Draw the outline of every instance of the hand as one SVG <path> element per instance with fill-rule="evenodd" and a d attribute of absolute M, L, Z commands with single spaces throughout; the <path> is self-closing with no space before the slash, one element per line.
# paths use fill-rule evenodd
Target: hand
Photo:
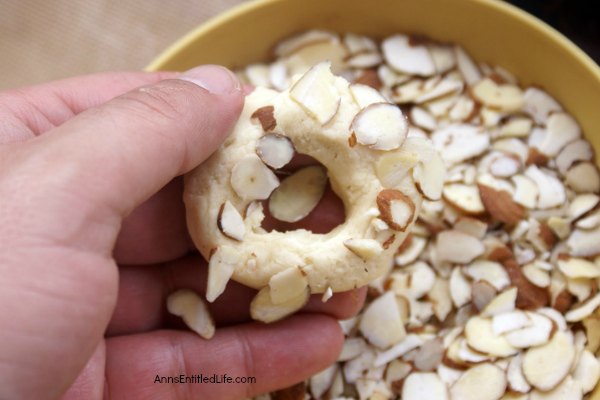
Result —
<path fill-rule="evenodd" d="M 204 294 L 207 266 L 190 244 L 185 225 L 180 175 L 200 164 L 217 148 L 235 122 L 243 105 L 243 91 L 231 72 L 216 66 L 203 66 L 181 75 L 174 73 L 119 73 L 77 78 L 0 93 L 0 399 L 80 398 L 85 399 L 214 399 L 240 398 L 295 384 L 334 362 L 344 340 L 335 318 L 347 318 L 359 310 L 365 291 L 336 295 L 325 304 L 313 298 L 302 313 L 269 326 L 249 321 L 248 303 L 255 292 L 231 281 L 226 292 L 210 307 L 219 327 L 214 338 L 207 342 L 185 328 L 165 311 L 165 296 L 179 288 L 190 288 Z M 226 374 L 256 377 L 254 384 L 154 384 L 155 376 Z"/>

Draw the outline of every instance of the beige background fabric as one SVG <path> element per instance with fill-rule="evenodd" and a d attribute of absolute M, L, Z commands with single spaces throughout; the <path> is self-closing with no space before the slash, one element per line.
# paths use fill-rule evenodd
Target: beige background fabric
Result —
<path fill-rule="evenodd" d="M 165 48 L 187 32 L 211 17 L 243 1 L 238 0 L 22 0 L 0 0 L 0 89 L 22 86 L 77 75 L 105 71 L 128 70 L 140 70 Z"/>

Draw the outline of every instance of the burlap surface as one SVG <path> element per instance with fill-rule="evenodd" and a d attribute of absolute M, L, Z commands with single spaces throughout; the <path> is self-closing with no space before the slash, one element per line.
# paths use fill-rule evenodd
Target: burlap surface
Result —
<path fill-rule="evenodd" d="M 213 16 L 243 1 L 240 0 L 23 0 L 0 0 L 0 89 L 22 86 L 76 75 L 113 70 L 140 70 L 170 44 L 196 26 Z"/>

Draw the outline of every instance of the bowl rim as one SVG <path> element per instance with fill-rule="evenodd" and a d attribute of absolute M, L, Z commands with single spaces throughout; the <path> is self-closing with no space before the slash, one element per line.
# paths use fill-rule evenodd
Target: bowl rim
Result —
<path fill-rule="evenodd" d="M 516 6 L 506 2 L 497 0 L 461 0 L 466 2 L 477 3 L 493 9 L 497 12 L 503 13 L 534 29 L 540 31 L 569 53 L 600 83 L 600 67 L 593 59 L 571 40 L 563 34 L 539 18 Z M 170 45 L 164 50 L 143 69 L 147 71 L 156 71 L 161 70 L 163 65 L 188 46 L 200 36 L 252 10 L 270 6 L 271 4 L 283 2 L 290 0 L 254 0 L 239 4 L 214 16 L 190 31 Z"/>

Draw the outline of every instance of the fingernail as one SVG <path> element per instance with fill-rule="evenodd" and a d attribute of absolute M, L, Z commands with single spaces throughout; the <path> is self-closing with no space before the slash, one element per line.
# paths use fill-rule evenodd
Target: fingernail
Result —
<path fill-rule="evenodd" d="M 220 95 L 223 94 L 229 94 L 241 90 L 241 84 L 235 75 L 229 69 L 216 65 L 205 65 L 196 67 L 185 72 L 177 78 L 179 79 L 191 82 L 203 88 L 211 93 Z"/>

